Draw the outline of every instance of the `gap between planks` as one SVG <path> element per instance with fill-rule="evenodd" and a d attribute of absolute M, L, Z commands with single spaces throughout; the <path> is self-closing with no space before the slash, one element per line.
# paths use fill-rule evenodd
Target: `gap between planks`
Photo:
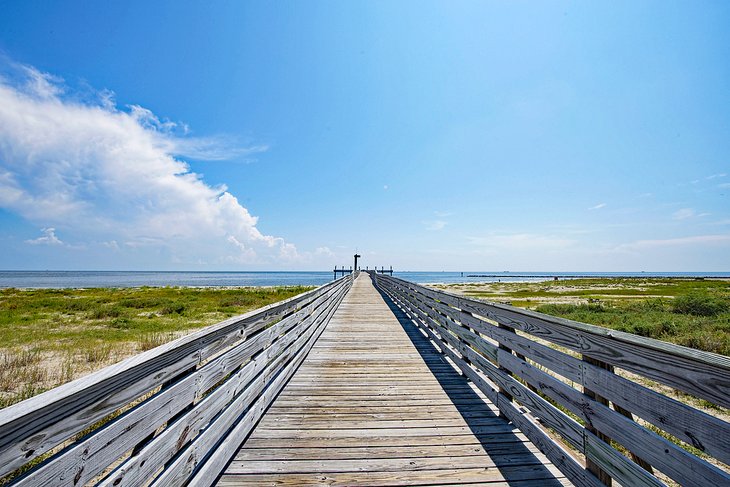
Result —
<path fill-rule="evenodd" d="M 512 425 L 498 415 L 497 409 L 441 356 L 412 324 L 401 322 L 372 283 L 368 274 L 361 273 L 306 359 L 277 398 L 219 479 L 219 485 L 482 485 L 498 486 L 569 485 L 557 469 Z"/>

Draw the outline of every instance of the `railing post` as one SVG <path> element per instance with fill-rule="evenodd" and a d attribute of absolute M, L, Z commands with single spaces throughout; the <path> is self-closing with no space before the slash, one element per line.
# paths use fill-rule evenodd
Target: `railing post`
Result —
<path fill-rule="evenodd" d="M 513 396 L 504 389 L 500 387 L 499 392 L 507 398 L 511 403 L 513 400 Z M 512 333 L 515 333 L 515 329 L 504 324 L 498 323 L 498 328 L 503 329 Z M 498 348 L 505 351 L 510 354 L 512 353 L 512 349 L 505 345 L 499 342 Z M 507 369 L 498 363 L 497 364 L 499 369 L 511 375 L 511 372 Z M 500 408 L 500 417 L 506 417 L 503 413 Z"/>
<path fill-rule="evenodd" d="M 597 465 L 590 457 L 587 450 L 585 457 L 586 461 L 586 468 L 592 473 L 604 484 L 609 487 L 613 484 L 611 476 Z M 582 354 L 582 360 L 588 363 L 602 368 L 607 370 L 614 371 L 611 365 L 592 358 Z M 588 388 L 584 386 L 583 391 L 587 396 L 606 406 L 609 406 L 609 401 Z M 604 442 L 610 445 L 611 441 L 610 437 L 602 433 L 589 424 L 585 424 L 585 429 L 594 434 Z"/>
<path fill-rule="evenodd" d="M 600 367 L 614 374 L 614 367 L 607 363 L 582 355 L 582 359 L 587 363 Z M 631 459 L 638 465 L 648 472 L 653 474 L 653 469 L 651 464 L 634 453 L 629 451 Z M 609 401 L 605 398 L 597 394 L 584 386 L 584 393 L 593 399 L 609 407 Z M 633 415 L 630 411 L 614 403 L 611 405 L 615 411 L 627 418 L 634 420 Z M 595 471 L 604 472 L 586 457 L 586 464 L 590 471 L 594 473 L 605 483 L 604 479 Z M 608 436 L 602 433 L 598 432 L 590 426 L 586 426 L 586 429 L 597 435 L 600 439 L 609 444 L 611 440 Z M 607 485 L 611 485 L 609 476 Z M 592 466 L 596 471 L 592 470 Z"/>

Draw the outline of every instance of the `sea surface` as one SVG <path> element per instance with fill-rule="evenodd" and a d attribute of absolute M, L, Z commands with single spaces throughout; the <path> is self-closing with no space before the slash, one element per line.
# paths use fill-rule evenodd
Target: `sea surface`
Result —
<path fill-rule="evenodd" d="M 309 271 L 293 272 L 283 271 L 235 272 L 197 272 L 159 271 L 0 271 L 0 288 L 71 288 L 165 286 L 208 287 L 322 285 L 334 279 L 332 271 L 313 272 Z M 453 272 L 435 272 L 395 271 L 394 276 L 417 283 L 522 282 L 549 280 L 556 278 L 565 279 L 589 277 L 730 277 L 729 272 L 669 272 L 665 273 L 649 272 L 610 273 L 602 272 L 493 272 L 487 271 Z"/>

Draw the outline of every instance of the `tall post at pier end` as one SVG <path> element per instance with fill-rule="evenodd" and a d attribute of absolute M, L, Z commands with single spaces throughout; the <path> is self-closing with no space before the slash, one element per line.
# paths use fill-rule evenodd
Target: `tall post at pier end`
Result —
<path fill-rule="evenodd" d="M 357 271 L 358 267 L 357 266 L 358 258 L 359 258 L 362 256 L 356 253 L 354 256 L 354 264 L 353 271 Z"/>

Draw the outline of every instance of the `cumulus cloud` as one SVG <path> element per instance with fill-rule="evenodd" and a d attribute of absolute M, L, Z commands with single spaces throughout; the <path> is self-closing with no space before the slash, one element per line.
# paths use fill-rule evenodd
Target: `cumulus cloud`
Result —
<path fill-rule="evenodd" d="M 63 245 L 63 242 L 56 236 L 55 232 L 55 228 L 44 228 L 40 231 L 42 231 L 43 235 L 35 239 L 26 240 L 25 242 L 31 245 L 47 245 L 56 246 Z"/>
<path fill-rule="evenodd" d="M 321 256 L 334 257 L 335 255 L 329 247 L 325 246 L 321 247 L 318 247 L 315 251 L 315 255 Z"/>
<path fill-rule="evenodd" d="M 152 247 L 162 249 L 174 262 L 236 262 L 283 265 L 298 258 L 297 249 L 282 238 L 264 234 L 257 227 L 258 220 L 225 187 L 208 185 L 181 157 L 215 160 L 267 150 L 263 145 L 246 148 L 234 148 L 224 138 L 198 138 L 187 136 L 187 127 L 158 117 L 147 109 L 137 106 L 116 108 L 111 92 L 99 92 L 96 102 L 82 101 L 67 94 L 62 80 L 27 66 L 15 65 L 11 75 L 4 73 L 0 81 L 0 206 L 44 228 L 44 235 L 27 243 L 54 245 L 63 244 L 55 234 L 56 227 L 85 242 L 98 242 L 97 247 L 118 250 Z"/>

